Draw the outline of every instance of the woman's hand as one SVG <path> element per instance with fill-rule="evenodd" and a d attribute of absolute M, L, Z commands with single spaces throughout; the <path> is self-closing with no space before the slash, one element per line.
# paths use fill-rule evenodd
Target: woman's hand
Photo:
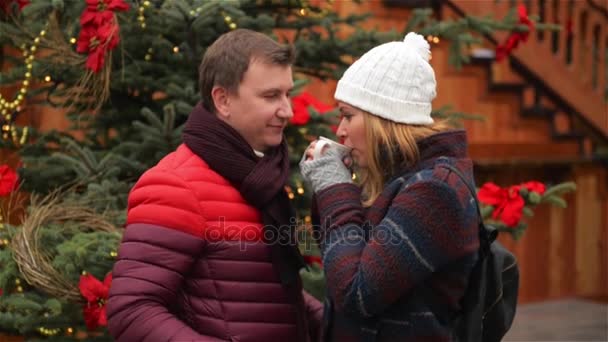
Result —
<path fill-rule="evenodd" d="M 317 141 L 313 141 L 305 151 L 300 163 L 300 169 L 303 179 L 310 183 L 314 192 L 318 192 L 332 185 L 342 183 L 352 183 L 352 174 L 349 168 L 352 164 L 352 158 L 349 156 L 343 157 L 337 149 L 333 149 L 328 145 L 324 146 L 320 157 L 315 158 L 314 153 Z"/>
<path fill-rule="evenodd" d="M 316 140 L 312 142 L 311 142 L 305 151 L 301 162 L 306 161 L 313 160 L 314 158 L 315 150 L 316 146 L 319 141 L 320 140 Z M 353 165 L 353 160 L 351 156 L 347 155 L 342 158 L 342 160 L 345 166 L 349 169 L 351 169 Z M 320 155 L 322 156 L 326 154 L 327 150 L 332 146 L 330 145 L 324 145 L 322 148 Z"/>
<path fill-rule="evenodd" d="M 304 156 L 304 160 L 313 160 L 314 158 L 314 153 L 316 146 L 319 141 L 320 140 L 316 140 L 312 142 L 311 142 L 305 151 Z M 325 145 L 324 147 L 323 145 L 321 152 L 321 156 L 325 153 L 330 146 L 329 145 Z"/>

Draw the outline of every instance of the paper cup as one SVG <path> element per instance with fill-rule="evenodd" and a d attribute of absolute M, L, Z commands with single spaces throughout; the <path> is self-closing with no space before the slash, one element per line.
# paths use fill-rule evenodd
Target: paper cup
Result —
<path fill-rule="evenodd" d="M 326 147 L 329 148 L 337 149 L 343 158 L 351 153 L 352 149 L 346 146 L 336 142 L 328 138 L 324 137 L 319 137 L 319 139 L 315 145 L 313 152 L 313 158 L 320 158 L 325 150 Z"/>

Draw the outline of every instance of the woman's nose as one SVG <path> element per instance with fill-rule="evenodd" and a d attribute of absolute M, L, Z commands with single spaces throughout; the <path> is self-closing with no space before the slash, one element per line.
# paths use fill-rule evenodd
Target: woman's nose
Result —
<path fill-rule="evenodd" d="M 338 127 L 336 131 L 336 134 L 342 143 L 346 137 L 347 135 L 346 129 L 345 126 L 346 126 L 344 122 L 346 121 L 343 118 L 340 122 Z"/>

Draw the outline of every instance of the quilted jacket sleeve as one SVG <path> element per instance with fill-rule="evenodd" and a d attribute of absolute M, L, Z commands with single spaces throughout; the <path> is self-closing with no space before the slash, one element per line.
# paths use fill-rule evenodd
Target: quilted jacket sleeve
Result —
<path fill-rule="evenodd" d="M 219 341 L 214 337 L 202 336 L 174 315 L 172 308 L 187 273 L 197 256 L 201 253 L 205 246 L 203 235 L 196 232 L 203 229 L 204 223 L 198 207 L 198 203 L 184 181 L 169 172 L 151 170 L 140 179 L 130 194 L 127 226 L 113 271 L 113 278 L 107 306 L 108 326 L 110 332 L 117 342 L 162 341 Z"/>
<path fill-rule="evenodd" d="M 323 315 L 323 304 L 318 300 L 314 297 L 305 291 L 303 291 L 303 296 L 309 323 L 310 333 L 314 341 L 320 340 L 321 328 L 321 323 Z"/>

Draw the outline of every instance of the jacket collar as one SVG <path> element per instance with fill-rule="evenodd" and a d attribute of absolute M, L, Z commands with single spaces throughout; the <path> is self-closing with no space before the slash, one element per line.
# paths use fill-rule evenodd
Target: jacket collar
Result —
<path fill-rule="evenodd" d="M 447 158 L 458 159 L 467 158 L 467 144 L 466 131 L 459 129 L 457 130 L 451 130 L 438 133 L 425 138 L 418 141 L 419 154 L 420 158 L 416 164 L 408 168 L 402 169 L 392 174 L 389 178 L 387 184 L 396 178 L 404 175 L 413 174 L 425 169 L 432 168 L 440 157 Z"/>

